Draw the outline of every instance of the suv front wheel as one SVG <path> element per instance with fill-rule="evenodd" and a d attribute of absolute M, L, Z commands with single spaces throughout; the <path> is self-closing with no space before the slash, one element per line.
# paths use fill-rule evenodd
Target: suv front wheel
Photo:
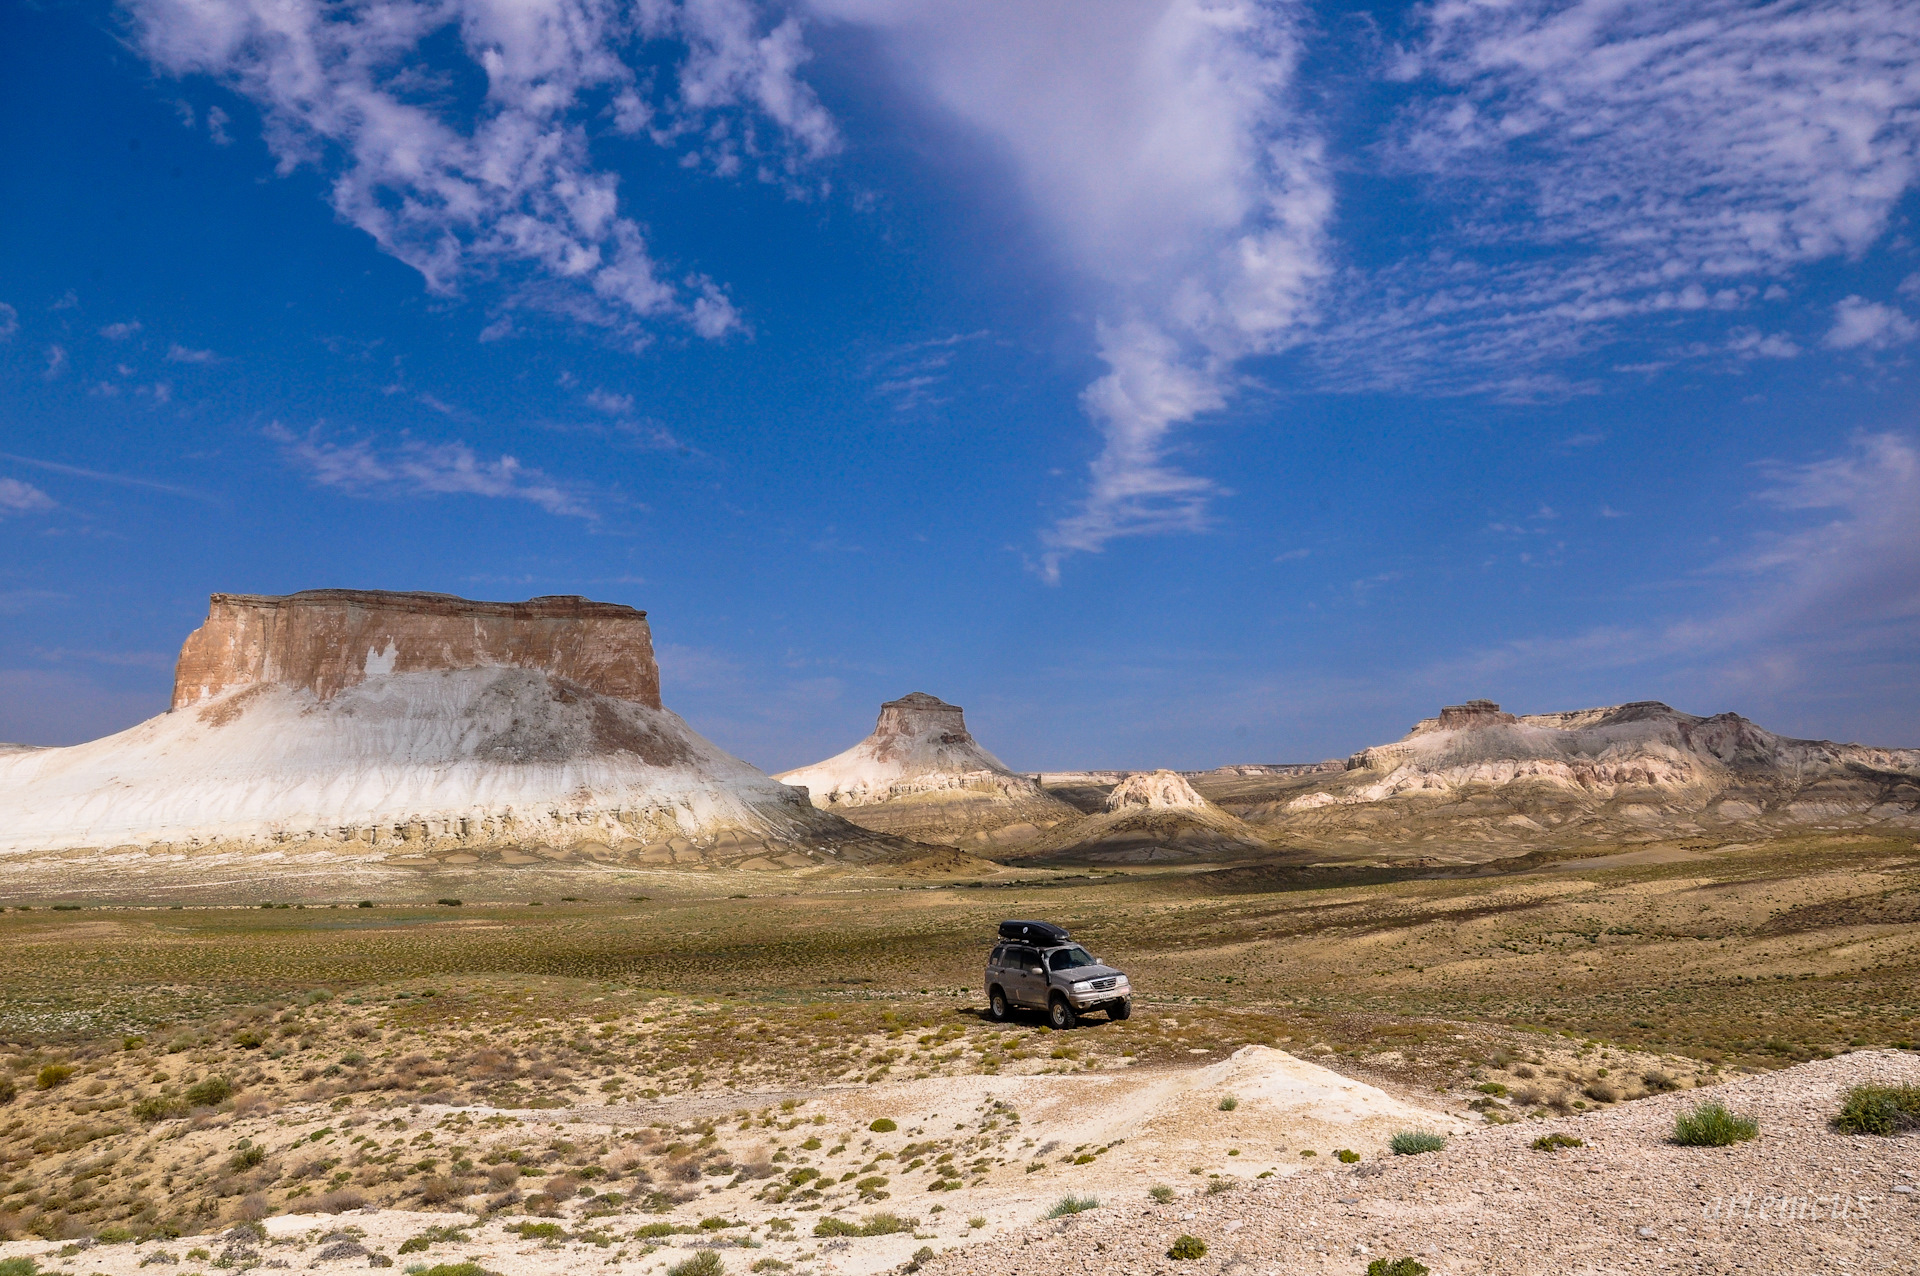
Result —
<path fill-rule="evenodd" d="M 1074 1009 L 1063 996 L 1057 994 L 1050 1000 L 1049 1011 L 1049 1025 L 1056 1030 L 1069 1030 L 1077 1025 L 1078 1017 Z"/>
<path fill-rule="evenodd" d="M 1009 1015 L 1008 1004 L 1003 990 L 997 987 L 990 992 L 989 999 L 988 1016 L 993 1022 L 1000 1023 L 1007 1021 Z"/>

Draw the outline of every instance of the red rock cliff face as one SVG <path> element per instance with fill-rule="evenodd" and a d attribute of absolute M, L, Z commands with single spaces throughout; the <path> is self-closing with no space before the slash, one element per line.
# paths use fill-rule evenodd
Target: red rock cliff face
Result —
<path fill-rule="evenodd" d="M 542 670 L 605 695 L 660 708 L 659 680 L 646 613 L 623 605 L 595 602 L 579 596 L 543 596 L 519 603 L 479 602 L 442 594 L 317 589 L 286 596 L 213 594 L 207 622 L 186 639 L 177 665 L 172 707 L 188 706 L 237 687 L 269 683 L 305 687 L 324 699 L 375 674 L 507 666 Z"/>

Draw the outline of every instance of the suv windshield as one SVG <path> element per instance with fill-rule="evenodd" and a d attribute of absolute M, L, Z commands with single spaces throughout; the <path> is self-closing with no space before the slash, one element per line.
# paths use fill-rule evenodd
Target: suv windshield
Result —
<path fill-rule="evenodd" d="M 1095 965 L 1094 959 L 1086 950 L 1076 945 L 1050 952 L 1048 959 L 1050 969 L 1057 971 L 1086 966 Z"/>

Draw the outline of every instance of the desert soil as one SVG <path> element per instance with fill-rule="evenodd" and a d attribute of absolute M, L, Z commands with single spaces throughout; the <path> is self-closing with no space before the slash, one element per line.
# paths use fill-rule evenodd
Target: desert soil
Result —
<path fill-rule="evenodd" d="M 583 1142 L 723 1115 L 740 1157 L 772 1157 L 769 1174 L 689 1189 L 676 1204 L 582 1195 L 540 1216 L 385 1209 L 269 1216 L 259 1239 L 246 1233 L 118 1243 L 19 1241 L 0 1245 L 0 1258 L 31 1257 L 49 1270 L 127 1276 L 156 1265 L 175 1272 L 254 1266 L 346 1272 L 393 1257 L 396 1269 L 470 1260 L 504 1276 L 589 1270 L 649 1276 L 711 1249 L 731 1273 L 858 1276 L 918 1263 L 925 1276 L 1174 1276 L 1363 1271 L 1372 1259 L 1413 1256 L 1439 1276 L 1636 1272 L 1853 1273 L 1920 1271 L 1920 1134 L 1881 1138 L 1834 1134 L 1827 1123 L 1851 1084 L 1920 1082 L 1920 1055 L 1869 1050 L 1579 1115 L 1480 1126 L 1269 1048 L 1250 1046 L 1221 1061 L 1093 1074 L 947 1077 L 829 1090 L 752 1107 L 754 1095 L 675 1100 L 645 1106 L 516 1113 L 418 1106 L 369 1128 L 418 1147 L 424 1134 L 484 1146 L 543 1134 Z M 1707 1097 L 1759 1121 L 1760 1138 L 1725 1149 L 1677 1148 L 1669 1139 L 1676 1114 Z M 326 1114 L 290 1108 L 221 1126 L 220 1142 L 329 1144 L 350 1131 L 310 1130 Z M 1440 1153 L 1394 1157 L 1385 1146 L 1392 1133 L 1419 1128 L 1449 1136 Z M 889 1213 L 903 1230 L 870 1237 L 818 1237 L 813 1228 L 828 1217 L 859 1225 Z M 1177 1262 L 1166 1251 L 1184 1233 L 1207 1243 L 1205 1258 Z M 1530 1147 L 1546 1131 L 1582 1139 L 1582 1146 L 1546 1153 Z M 1068 1217 L 1046 1217 L 1067 1196 L 1100 1203 Z"/>

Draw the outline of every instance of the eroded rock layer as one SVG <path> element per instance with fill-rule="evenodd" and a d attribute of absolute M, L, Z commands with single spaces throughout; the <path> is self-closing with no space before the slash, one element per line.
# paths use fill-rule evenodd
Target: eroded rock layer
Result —
<path fill-rule="evenodd" d="M 472 601 L 445 594 L 354 590 L 312 590 L 285 596 L 214 594 L 207 621 L 187 638 L 177 664 L 172 706 L 178 709 L 244 686 L 271 684 L 304 688 L 323 701 L 373 675 L 497 667 L 539 670 L 599 694 L 660 708 L 659 677 L 645 611 L 570 595 L 540 597 L 517 603 Z"/>
<path fill-rule="evenodd" d="M 975 740 L 965 726 L 963 710 L 926 693 L 914 693 L 883 704 L 873 733 L 852 748 L 825 761 L 778 775 L 782 782 L 806 787 L 814 805 L 864 827 L 920 840 L 978 848 L 1022 842 L 1080 813 L 1048 794 L 1032 778 L 1014 772 Z"/>
<path fill-rule="evenodd" d="M 1782 737 L 1730 712 L 1702 718 L 1654 701 L 1539 715 L 1510 715 L 1489 701 L 1475 701 L 1419 722 L 1402 740 L 1353 754 L 1343 772 L 1288 775 L 1235 775 L 1231 768 L 1193 778 L 1200 792 L 1272 835 L 1317 846 L 1428 845 L 1439 851 L 1480 848 L 1495 854 L 1562 841 L 1647 840 L 1689 836 L 1769 836 L 1798 829 L 1920 828 L 1920 751 Z"/>
<path fill-rule="evenodd" d="M 815 810 L 802 795 L 706 741 L 661 703 L 645 613 L 577 598 L 543 598 L 524 603 L 472 603 L 442 595 L 318 591 L 282 599 L 217 594 L 207 623 L 186 642 L 176 680 L 176 708 L 127 731 L 79 746 L 0 754 L 0 852 L 126 847 L 215 848 L 330 846 L 353 851 L 431 857 L 477 847 L 591 846 L 644 863 L 748 863 L 768 868 L 919 852 Z"/>

